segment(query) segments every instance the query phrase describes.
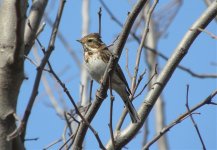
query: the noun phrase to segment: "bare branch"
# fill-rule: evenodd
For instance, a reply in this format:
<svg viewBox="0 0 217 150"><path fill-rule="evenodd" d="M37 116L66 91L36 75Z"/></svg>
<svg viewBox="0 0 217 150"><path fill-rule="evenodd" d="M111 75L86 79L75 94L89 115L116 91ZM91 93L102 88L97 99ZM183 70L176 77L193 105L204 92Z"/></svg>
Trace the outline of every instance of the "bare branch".
<svg viewBox="0 0 217 150"><path fill-rule="evenodd" d="M99 24L99 34L101 37L101 20L102 12L102 8L100 7L98 12Z"/></svg>
<svg viewBox="0 0 217 150"><path fill-rule="evenodd" d="M212 103L212 99L214 98L217 93L217 90L215 90L215 91L202 101L198 104L194 106L191 110L186 112L178 117L178 118L173 121L168 125L161 130L150 142L146 143L146 145L142 148L145 150L149 149L150 146L154 143L162 136L169 131L170 131L170 129L174 127L176 125L180 123L185 119L191 114L198 109L207 104L211 104Z"/></svg>
<svg viewBox="0 0 217 150"><path fill-rule="evenodd" d="M135 96L134 97L133 99L135 99L140 95L141 95L146 88L151 82L153 79L157 74L157 70L156 68L155 71L151 77L150 77L148 81L143 87L141 91ZM156 67L157 68L157 64ZM138 81L138 83L139 83L139 82Z"/></svg>
<svg viewBox="0 0 217 150"><path fill-rule="evenodd" d="M25 139L25 143L27 141L36 141L40 139L37 137L35 138L29 138Z"/></svg>
<svg viewBox="0 0 217 150"><path fill-rule="evenodd" d="M190 69L185 67L186 66L183 66L179 64L177 67L178 68L183 71L184 71L194 77L201 78L201 79L212 78L217 78L217 74L202 74L196 73ZM170 59L162 53L160 52L159 51L147 46L145 46L146 49L154 53L163 59L167 61Z"/></svg>
<svg viewBox="0 0 217 150"><path fill-rule="evenodd" d="M211 5L214 0L204 0L205 4L209 7ZM217 17L215 17L215 21L217 22Z"/></svg>
<svg viewBox="0 0 217 150"><path fill-rule="evenodd" d="M108 87L108 83L107 83L109 75L114 68L118 61L121 54L123 48L128 37L130 31L135 20L142 8L146 2L146 0L139 0L135 5L132 11L128 16L127 20L123 29L117 42L117 44L114 49L114 58L112 57L110 57L110 59L104 75L103 77L103 81L98 91L97 92L95 100L92 104L85 117L90 123L101 105L106 96L106 94ZM78 135L80 136L76 136L74 144L75 148L81 149L84 138L87 131L87 126L83 123L79 126Z"/></svg>
<svg viewBox="0 0 217 150"><path fill-rule="evenodd" d="M89 98L89 104L91 104L92 96L92 90L93 84L93 80L90 80L90 85Z"/></svg>
<svg viewBox="0 0 217 150"><path fill-rule="evenodd" d="M179 65L178 68L188 73L194 77L201 78L217 78L217 75L213 74L200 74L196 73L189 69L181 65ZM106 5L103 1L104 0L100 0L100 2L105 9L114 21L121 27L124 25L113 15L113 14ZM165 56L165 55L154 49L149 47L146 45L143 46L148 50L151 51L156 54L158 55L165 60L168 60L169 58ZM132 37L139 43L140 43L140 38L138 36L137 37L135 33L131 33ZM173 0L176 1L180 1L181 3L181 0ZM177 4L182 4L178 2ZM166 25L169 26L169 25L170 24ZM172 3L174 3L173 1ZM171 5L170 3L169 5Z"/></svg>
<svg viewBox="0 0 217 150"><path fill-rule="evenodd" d="M37 32L40 25L41 20L44 13L44 11L47 5L48 0L36 0L38 1L33 1L33 3L31 7L30 13L27 19L28 21L26 22L25 29L24 41L25 45L25 55L28 55L34 43L35 39L36 36L37 38ZM31 28L30 28L28 24L31 24Z"/></svg>
<svg viewBox="0 0 217 150"><path fill-rule="evenodd" d="M118 25L122 27L123 25L113 14L109 9L106 4L105 4L103 0L99 0L101 4L110 16L112 20L114 20Z"/></svg>
<svg viewBox="0 0 217 150"><path fill-rule="evenodd" d="M205 33L211 37L212 38L216 40L217 40L217 36L214 34L204 29L200 28L196 29L198 30Z"/></svg>
<svg viewBox="0 0 217 150"><path fill-rule="evenodd" d="M131 73L130 73L128 65L129 60L128 59L128 49L126 47L126 63L125 67L129 77L130 77L132 83L132 78L133 78Z"/></svg>
<svg viewBox="0 0 217 150"><path fill-rule="evenodd" d="M110 16L112 20L113 20L121 27L123 27L123 25L115 16L110 10L104 2L103 0L100 0L100 2L104 8ZM130 33L133 37L134 38L135 38L138 43L140 43L140 39L134 34L136 33L131 32Z"/></svg>
<svg viewBox="0 0 217 150"><path fill-rule="evenodd" d="M156 48L158 44L157 43L161 35L160 34L165 34L168 27L172 21L172 19L163 18L162 21L158 20L154 20L154 17L151 17L150 24L150 28L149 33L144 44L144 45L148 45L149 47ZM147 90L151 90L153 83L154 85L157 77L158 67L154 65L157 64L158 64L158 60L156 56L156 54L146 50L144 56L149 70L148 74L148 78L151 79L148 87L149 89ZM155 131L157 132L161 130L165 125L165 111L163 103L164 101L162 95L161 97L162 93L158 98L158 99L155 105L155 111L154 109L155 117ZM158 140L158 149L161 150L167 150L168 148L168 146L166 136L164 136ZM173 5L167 9L164 10L163 12L157 15L155 16L162 16L164 17L167 16L173 15L174 16L177 14L175 13L166 13L164 14L165 16L163 16L163 13L164 12L167 12L174 8L174 5ZM146 5L146 9L144 9L144 13L143 13L145 22L148 19L147 12L150 8L150 7L151 2ZM168 20L168 22L167 26L161 22L167 22ZM158 30L164 28L162 33ZM147 139L147 137L143 137L146 139ZM173 2L175 1L173 0L172 0ZM156 13L157 12L153 13L156 14ZM156 75L153 74L157 73L156 74ZM146 87L142 88L145 89L145 88ZM144 127L147 128L147 126ZM147 130L149 129L144 129Z"/></svg>
<svg viewBox="0 0 217 150"><path fill-rule="evenodd" d="M80 111L79 110L74 100L68 90L66 86L60 79L54 71L52 67L49 62L48 60L48 66L50 70L50 72L61 86L66 94L73 105L75 109L76 114L78 114L78 115L81 119L90 129L93 133L97 140L101 149L105 149L105 148L102 143L97 132L95 130L90 124L84 117ZM76 120L75 117L74 120Z"/></svg>
<svg viewBox="0 0 217 150"><path fill-rule="evenodd" d="M123 124L125 118L127 114L127 110L125 107L118 122L116 128L116 132L119 132L120 131ZM147 86L148 85L149 85L152 80L153 79L156 74L157 76L157 72L156 71L153 75L143 87L141 91L135 96L132 98L131 96L131 99L132 101L136 99L139 95L141 95L143 91L144 91ZM139 78L135 88L134 90L136 90L132 92L134 92L134 95L139 85L142 80L142 76L143 76L145 72L142 74L141 74L140 78Z"/></svg>
<svg viewBox="0 0 217 150"><path fill-rule="evenodd" d="M85 106L88 105L89 99L88 92L89 94L88 90L90 79L89 75L85 67L84 67L85 65L83 60L82 64L83 63L81 67L81 78L80 76L81 83L83 86L83 90L82 92L80 88L80 93L82 93L81 96L82 94L81 98L80 103L81 101L81 106ZM89 30L89 2L90 4L89 0L83 0L82 3L81 14L82 12L82 37L88 34Z"/></svg>
<svg viewBox="0 0 217 150"><path fill-rule="evenodd" d="M72 60L74 60L77 67L79 68L81 67L81 63L79 59L78 58L78 57L72 48L69 43L64 36L60 30L57 34L57 36L62 43L65 48L69 53L72 58ZM49 26L53 27L51 26L53 26L53 22L52 21L46 13L44 16L44 17Z"/></svg>
<svg viewBox="0 0 217 150"><path fill-rule="evenodd" d="M110 97L110 119L109 124L108 124L111 136L113 148L115 150L116 149L115 146L115 141L113 131L113 118L112 120L113 114L113 107L114 97L112 91L112 87L111 78L112 78L110 75L109 79L109 83Z"/></svg>
<svg viewBox="0 0 217 150"><path fill-rule="evenodd" d="M188 101L189 95L189 85L187 85L186 100L186 107L192 122L195 128L201 142L203 149L204 150L206 150L206 148L203 140L198 127L196 123L197 122L195 122L190 110L188 103L189 99Z"/></svg>
<svg viewBox="0 0 217 150"><path fill-rule="evenodd" d="M43 149L43 150L47 150L56 144L62 141L62 139L58 139L54 141L44 148Z"/></svg>
<svg viewBox="0 0 217 150"><path fill-rule="evenodd" d="M57 32L61 18L65 2L65 0L61 0L60 3L59 9L57 14L55 24L53 28L50 40L49 45L47 49L46 53L37 71L37 73L31 96L28 103L27 107L25 111L24 118L23 116L22 122L20 126L17 131L21 134L22 139L24 140L26 129L28 119L30 114L36 97L38 93L38 88L40 83L43 70L54 48L54 45L56 37ZM11 134L10 136L12 136Z"/></svg>
<svg viewBox="0 0 217 150"><path fill-rule="evenodd" d="M148 94L144 100L145 100L142 104L138 112L139 112L139 116L141 116L141 122L136 124L129 124L127 128L121 132L121 134L115 137L116 141L116 144L117 148L121 147L126 143L130 141L136 134L139 131L143 124L153 107L157 99L169 80L180 62L187 53L191 45L199 34L201 32L197 31L188 31L180 43L175 50L171 57L168 61L161 73L159 75L156 81L156 84L154 84L152 89L150 90ZM201 16L193 25L191 28L195 29L196 28L205 28L217 14L217 6L216 8L217 3L215 0L210 6ZM111 148L111 142L110 140L106 147L109 149Z"/></svg>
<svg viewBox="0 0 217 150"><path fill-rule="evenodd" d="M156 0L150 9L147 16L146 26L143 33L141 42L140 43L139 47L137 51L136 62L134 69L134 74L132 79L131 86L132 95L130 97L131 101L133 98L135 93L138 86L138 83L136 86L136 83L138 71L140 60L142 49L149 30L149 25L152 13L158 2L158 0ZM127 112L126 109L125 109L122 114L120 119L117 125L116 130L120 130L120 129L122 125Z"/></svg>

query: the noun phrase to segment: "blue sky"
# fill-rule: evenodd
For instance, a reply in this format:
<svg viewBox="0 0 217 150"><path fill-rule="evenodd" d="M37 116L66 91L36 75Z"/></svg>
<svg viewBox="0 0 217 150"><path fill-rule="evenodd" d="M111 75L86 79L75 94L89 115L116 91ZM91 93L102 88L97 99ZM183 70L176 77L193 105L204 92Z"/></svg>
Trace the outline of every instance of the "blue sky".
<svg viewBox="0 0 217 150"><path fill-rule="evenodd" d="M186 111L185 104L186 88L186 84L190 84L189 99L189 105L193 106L205 98L213 91L217 88L217 79L200 79L192 77L187 73L177 69L165 88L162 94L165 100L166 120L166 124L168 124ZM61 138L65 124L65 122L57 116L55 111L51 106L49 98L46 94L42 82L39 90L39 94L36 100L29 120L27 134L26 138L32 138L39 137L39 141L26 141L26 148L33 150L41 149L58 139ZM190 27L203 12L206 8L205 2L190 0L184 2L177 16L169 28L166 36L160 39L158 46L159 51L169 57L185 34ZM212 39L206 33L201 33L190 48L188 53L181 63L183 65L198 73L217 73L216 66L211 65L211 61L216 63L217 53L217 47L216 40ZM57 73L62 71L64 68L68 68L60 77L65 83L76 102L80 101L79 100L80 72L74 61L62 44L58 38L55 44L55 49L51 56L50 61L54 69ZM69 43L80 60L82 60L82 46L75 40L81 38L81 1L72 1L68 0L65 5L60 30ZM197 149L201 149L201 144L192 123L189 118L176 126L167 133L168 141L170 149L178 150L184 149L188 150ZM217 145L216 141L217 137L217 111L216 106L207 105L197 111L201 115L193 115L197 123L207 148L211 150L217 149ZM20 93L18 103L18 116L22 117L31 93L36 73L36 67L26 60L25 65L25 73L29 80L24 81ZM109 121L109 99L107 98L104 102L101 108L92 123L93 127L97 130L103 143L106 144L110 136L108 125ZM106 44L110 44L121 31L121 29L108 15L103 8L102 23L102 39ZM122 23L126 20L127 12L131 10L132 6L132 1L119 1L111 0L105 1L111 10ZM98 1L94 0L90 2L90 32L98 32L98 18L97 13L101 5ZM56 89L56 84L49 74L45 73L57 99L63 98L66 104L68 109L72 109L72 105L62 90L59 90L61 97ZM128 42L125 47L129 49L129 55L130 57L129 64L130 71L133 72L135 57L138 44L133 42ZM86 137L85 142L86 149L98 149L98 144L93 134L89 131ZM114 128L123 105L119 96L115 94L114 113ZM130 149L141 149L142 137L143 129L127 146ZM47 48L51 32L49 25L47 25L39 38L43 45ZM155 127L154 114L153 110L149 117L149 132L148 139L151 140L155 134L154 127ZM58 6L57 0L52 6L48 3L49 15L54 21ZM212 21L206 29L217 35L216 22ZM126 76L127 74L125 69L125 50L120 59L119 63L122 67ZM138 108L146 93L145 91L134 104ZM140 73L147 67L143 58L141 58ZM158 57L160 70L163 68L166 62ZM164 0L159 2L157 9L169 1ZM99 86L94 82L93 95ZM52 149L58 149L63 143L58 143ZM150 149L158 149L155 143ZM29 57L34 59L32 52ZM59 106L63 106L59 100ZM217 98L213 99L216 103ZM143 84L146 82L144 78ZM41 52L38 53L42 56ZM129 78L126 79L130 82Z"/></svg>

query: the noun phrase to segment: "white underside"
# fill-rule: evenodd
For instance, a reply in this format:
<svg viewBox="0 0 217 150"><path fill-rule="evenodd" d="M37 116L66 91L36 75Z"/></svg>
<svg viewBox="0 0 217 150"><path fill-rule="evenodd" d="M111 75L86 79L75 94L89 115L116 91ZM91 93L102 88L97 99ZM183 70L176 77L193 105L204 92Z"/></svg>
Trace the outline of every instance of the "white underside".
<svg viewBox="0 0 217 150"><path fill-rule="evenodd" d="M95 81L100 82L100 81L102 78L106 69L107 65L108 64L104 62L100 59L96 57L98 56L96 54L88 60L88 64L87 62L86 65L88 71L91 76ZM112 88L123 98L121 99L125 99L129 97L128 96L126 93L126 86L120 79L114 71L114 73L112 77Z"/></svg>
<svg viewBox="0 0 217 150"><path fill-rule="evenodd" d="M93 79L99 82L101 79L104 73L107 66L108 65L101 60L102 59L97 58L97 56L95 53L88 61L88 63L86 63L86 66L89 73Z"/></svg>

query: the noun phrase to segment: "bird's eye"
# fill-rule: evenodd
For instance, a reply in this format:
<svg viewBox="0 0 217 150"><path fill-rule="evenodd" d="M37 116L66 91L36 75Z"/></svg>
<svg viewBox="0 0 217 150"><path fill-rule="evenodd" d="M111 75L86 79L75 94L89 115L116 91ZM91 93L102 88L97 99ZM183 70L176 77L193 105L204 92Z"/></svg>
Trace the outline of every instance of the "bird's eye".
<svg viewBox="0 0 217 150"><path fill-rule="evenodd" d="M87 39L89 40L86 42L90 43L94 40L90 39Z"/></svg>

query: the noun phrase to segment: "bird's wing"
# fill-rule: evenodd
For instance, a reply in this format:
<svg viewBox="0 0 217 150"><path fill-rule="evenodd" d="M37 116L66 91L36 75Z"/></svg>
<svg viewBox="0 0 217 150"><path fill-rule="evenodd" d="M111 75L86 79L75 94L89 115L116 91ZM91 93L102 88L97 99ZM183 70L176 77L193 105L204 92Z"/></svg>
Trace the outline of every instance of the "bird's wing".
<svg viewBox="0 0 217 150"><path fill-rule="evenodd" d="M119 64L118 63L115 69L117 69L115 71L120 79L123 81L126 86L128 92L131 94L131 90L130 89L126 79L121 68Z"/></svg>

